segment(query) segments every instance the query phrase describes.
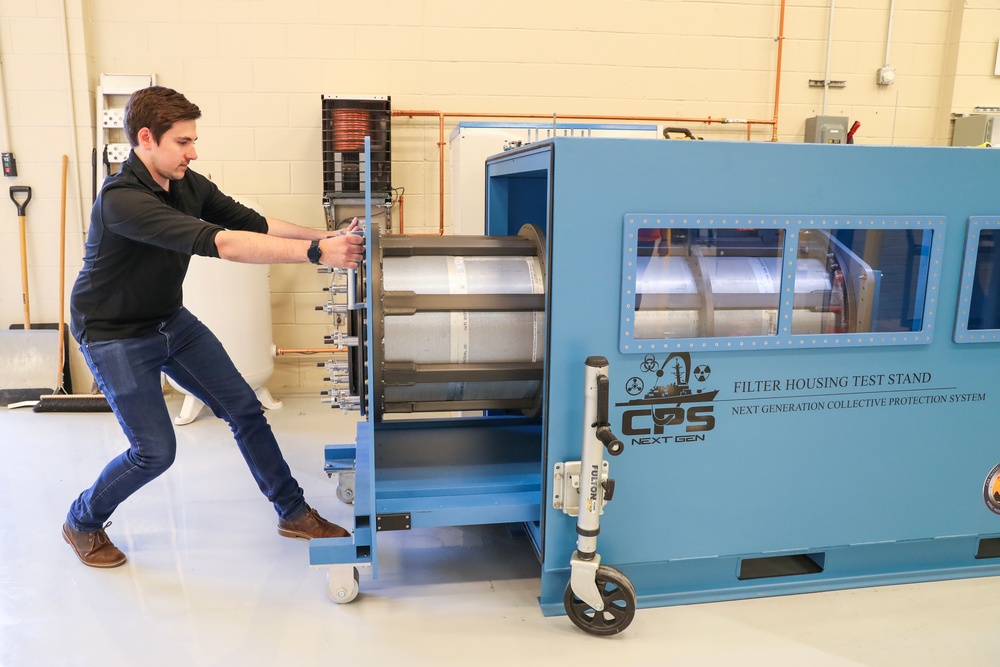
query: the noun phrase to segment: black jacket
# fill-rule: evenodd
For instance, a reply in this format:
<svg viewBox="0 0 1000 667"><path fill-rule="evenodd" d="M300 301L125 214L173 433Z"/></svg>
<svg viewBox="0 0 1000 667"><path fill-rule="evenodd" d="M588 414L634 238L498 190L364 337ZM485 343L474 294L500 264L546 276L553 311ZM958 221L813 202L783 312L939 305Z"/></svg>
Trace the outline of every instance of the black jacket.
<svg viewBox="0 0 1000 667"><path fill-rule="evenodd" d="M159 186L133 151L118 173L107 177L93 207L83 266L71 293L71 331L77 340L97 341L140 336L154 329L182 306L182 285L192 254L217 257L215 235L224 228L266 233L268 228L265 217L222 193L214 183L189 169L181 180L171 180L169 192Z"/></svg>

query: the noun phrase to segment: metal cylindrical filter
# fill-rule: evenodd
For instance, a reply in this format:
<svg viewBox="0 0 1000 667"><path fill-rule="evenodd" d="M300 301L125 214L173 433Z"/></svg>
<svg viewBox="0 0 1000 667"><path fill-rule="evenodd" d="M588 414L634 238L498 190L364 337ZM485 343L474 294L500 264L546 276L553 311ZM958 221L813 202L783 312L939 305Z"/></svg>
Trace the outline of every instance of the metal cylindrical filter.
<svg viewBox="0 0 1000 667"><path fill-rule="evenodd" d="M712 336L740 336L773 335L777 329L780 281L780 257L704 257L700 259L703 277L710 283L707 290L698 286L700 279L689 258L681 256L650 257L638 279L637 292L640 297L635 316L635 338L644 339L703 337L709 329ZM798 261L795 285L795 294L829 295L833 288L831 276L821 261L809 259ZM813 308L801 308L792 313L795 333L816 333L834 325L838 314ZM706 318L711 318L711 327L706 326ZM709 298L712 307L705 307Z"/></svg>
<svg viewBox="0 0 1000 667"><path fill-rule="evenodd" d="M385 318L385 361L411 361L415 363L462 363L542 361L541 344L544 340L544 316L538 312L422 312L407 316ZM388 291L411 291L417 294L543 294L545 286L538 257L487 257L425 256L388 258L383 259L383 290Z"/></svg>
<svg viewBox="0 0 1000 667"><path fill-rule="evenodd" d="M480 250L465 237L422 238L416 252L405 248L405 237L384 237L379 276L382 297L380 367L383 371L378 394L384 412L525 408L536 403L540 393L546 331L544 304L545 279L538 235L532 241L519 237L494 237ZM536 301L525 306L524 298Z"/></svg>

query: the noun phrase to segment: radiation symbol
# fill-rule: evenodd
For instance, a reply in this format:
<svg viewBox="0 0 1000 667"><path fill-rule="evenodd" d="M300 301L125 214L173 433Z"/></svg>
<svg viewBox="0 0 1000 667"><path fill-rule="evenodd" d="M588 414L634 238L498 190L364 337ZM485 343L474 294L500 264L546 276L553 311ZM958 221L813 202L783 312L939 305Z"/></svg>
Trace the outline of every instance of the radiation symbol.
<svg viewBox="0 0 1000 667"><path fill-rule="evenodd" d="M711 374L711 368L707 365L699 365L694 369L693 374L696 379L701 382L705 382L709 378Z"/></svg>

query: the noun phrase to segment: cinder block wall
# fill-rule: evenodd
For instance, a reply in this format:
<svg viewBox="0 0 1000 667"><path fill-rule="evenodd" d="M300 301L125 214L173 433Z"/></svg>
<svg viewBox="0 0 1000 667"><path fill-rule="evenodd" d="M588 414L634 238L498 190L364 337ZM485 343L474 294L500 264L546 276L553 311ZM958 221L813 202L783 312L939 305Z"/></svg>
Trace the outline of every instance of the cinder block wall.
<svg viewBox="0 0 1000 667"><path fill-rule="evenodd" d="M155 73L159 83L181 90L202 108L196 169L211 176L223 190L270 215L321 228L320 97L324 94L391 94L393 108L452 112L560 114L772 120L774 116L780 0L628 0L474 3L451 0L385 0L361 3L338 0L182 0L169 6L149 0L0 0L0 54L2 65L5 151L15 151L20 175L5 182L34 188L27 216L32 315L36 322L55 322L58 316L58 244L61 155L69 156L66 288L70 287L81 264L83 233L91 199L91 151L98 143L94 104L100 73ZM829 78L847 83L827 92L825 112L861 121L857 144L948 145L951 113L969 113L977 106L1000 105L1000 77L994 77L1000 14L992 0L913 0L895 5L889 62L897 71L893 86L876 85L876 70L884 64L890 1L840 0L833 15ZM806 118L823 112L823 88L810 87L809 79L825 79L831 19L829 0L787 0L777 123L779 141L802 142ZM405 188L406 231L416 233L436 232L439 213L437 119L397 117L393 123L393 186ZM306 265L272 266L271 289L274 341L281 348L316 347L330 329L325 316L313 310L325 281ZM22 319L16 208L0 203L0 327ZM277 393L315 390L321 380L314 359L278 358L270 387ZM689 123L693 132L708 139L746 141L746 125ZM78 354L72 356L78 391L90 389L90 377ZM753 141L771 140L772 126L755 125L750 134ZM446 135L461 118L447 118Z"/></svg>

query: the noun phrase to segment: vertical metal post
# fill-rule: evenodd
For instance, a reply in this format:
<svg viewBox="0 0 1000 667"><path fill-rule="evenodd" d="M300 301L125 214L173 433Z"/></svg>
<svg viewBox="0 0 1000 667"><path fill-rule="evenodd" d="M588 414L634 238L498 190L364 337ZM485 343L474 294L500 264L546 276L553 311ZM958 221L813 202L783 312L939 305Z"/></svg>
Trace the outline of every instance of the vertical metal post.
<svg viewBox="0 0 1000 667"><path fill-rule="evenodd" d="M579 485L580 500L577 518L577 549L571 557L571 572L570 585L574 594L598 612L604 611L604 602L596 583L597 570L600 566L600 556L597 552L597 537L600 531L600 515L604 500L604 488L602 483L603 461L603 445L597 436L597 429L601 426L598 406L602 380L606 381L608 363L605 357L591 356L586 360L580 479Z"/></svg>

